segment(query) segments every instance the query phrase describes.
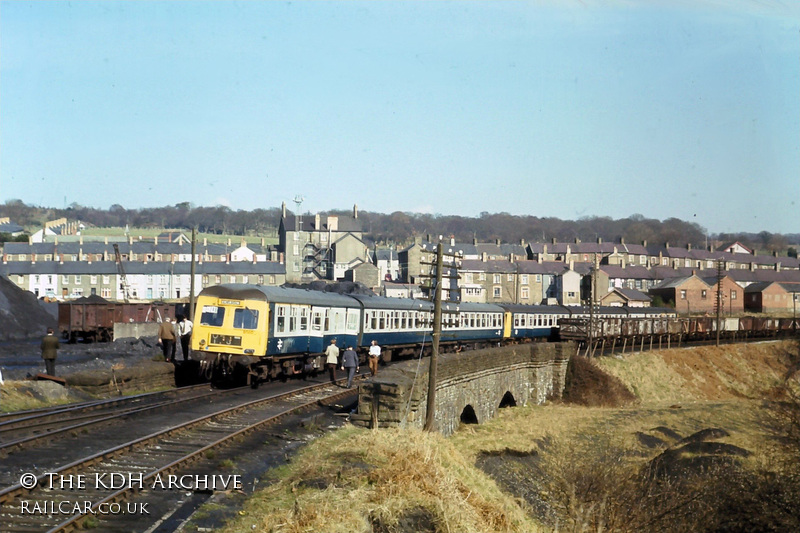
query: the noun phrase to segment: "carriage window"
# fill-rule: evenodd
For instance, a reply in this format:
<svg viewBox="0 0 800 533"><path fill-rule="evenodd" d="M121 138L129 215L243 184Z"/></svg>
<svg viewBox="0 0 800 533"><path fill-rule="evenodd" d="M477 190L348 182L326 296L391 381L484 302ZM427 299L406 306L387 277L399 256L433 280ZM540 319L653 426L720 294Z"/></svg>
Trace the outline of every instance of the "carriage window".
<svg viewBox="0 0 800 533"><path fill-rule="evenodd" d="M372 313L371 318L371 329L373 330L377 330L378 328L378 313Z"/></svg>
<svg viewBox="0 0 800 533"><path fill-rule="evenodd" d="M379 328L380 330L384 330L386 325L385 311L380 311L379 314Z"/></svg>
<svg viewBox="0 0 800 533"><path fill-rule="evenodd" d="M482 314L481 317L481 327L487 327L487 316L484 314Z"/></svg>
<svg viewBox="0 0 800 533"><path fill-rule="evenodd" d="M222 326L224 318L225 310L224 308L216 306L203 306L203 308L200 323L203 325L218 327Z"/></svg>
<svg viewBox="0 0 800 533"><path fill-rule="evenodd" d="M520 315L515 315L514 318L514 327L519 327L521 326Z"/></svg>
<svg viewBox="0 0 800 533"><path fill-rule="evenodd" d="M350 312L347 316L347 322L346 329L350 331L354 331L358 329L358 314L355 312Z"/></svg>
<svg viewBox="0 0 800 533"><path fill-rule="evenodd" d="M308 308L299 308L300 320L300 331L308 331Z"/></svg>
<svg viewBox="0 0 800 533"><path fill-rule="evenodd" d="M320 313L315 313L313 314L312 323L312 329L315 331L320 331L321 329L321 325L322 319Z"/></svg>
<svg viewBox="0 0 800 533"><path fill-rule="evenodd" d="M276 313L277 317L276 322L276 332L281 333L286 332L286 306L276 306Z"/></svg>
<svg viewBox="0 0 800 533"><path fill-rule="evenodd" d="M257 329L259 312L256 310L245 308L243 309L235 309L234 314L234 328L251 329Z"/></svg>

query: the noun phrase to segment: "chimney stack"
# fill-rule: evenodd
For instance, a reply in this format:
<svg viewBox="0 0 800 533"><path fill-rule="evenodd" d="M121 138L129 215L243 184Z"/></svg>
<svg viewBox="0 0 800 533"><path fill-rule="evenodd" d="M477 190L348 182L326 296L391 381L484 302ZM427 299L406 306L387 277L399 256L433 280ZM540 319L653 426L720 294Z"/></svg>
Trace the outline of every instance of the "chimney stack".
<svg viewBox="0 0 800 533"><path fill-rule="evenodd" d="M358 219L358 208L357 204L354 204L353 211L353 217L354 219Z"/></svg>

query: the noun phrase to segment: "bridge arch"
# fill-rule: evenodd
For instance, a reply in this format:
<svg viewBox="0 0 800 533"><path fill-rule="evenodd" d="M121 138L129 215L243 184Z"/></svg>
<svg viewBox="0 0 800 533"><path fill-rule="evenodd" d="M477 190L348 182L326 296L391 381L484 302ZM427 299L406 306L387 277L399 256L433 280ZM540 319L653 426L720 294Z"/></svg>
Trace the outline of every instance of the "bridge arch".
<svg viewBox="0 0 800 533"><path fill-rule="evenodd" d="M509 391L506 391L499 404L497 408L516 407L517 404L513 394Z"/></svg>
<svg viewBox="0 0 800 533"><path fill-rule="evenodd" d="M475 411L472 406L468 404L464 408L461 413L460 418L460 422L463 424L479 424L478 419Z"/></svg>

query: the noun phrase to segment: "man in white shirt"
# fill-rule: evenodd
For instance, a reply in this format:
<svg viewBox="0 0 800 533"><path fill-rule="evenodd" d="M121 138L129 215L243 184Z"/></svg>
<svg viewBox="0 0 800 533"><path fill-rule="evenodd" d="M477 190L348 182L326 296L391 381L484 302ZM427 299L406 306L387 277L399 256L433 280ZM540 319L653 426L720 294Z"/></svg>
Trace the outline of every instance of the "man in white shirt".
<svg viewBox="0 0 800 533"><path fill-rule="evenodd" d="M381 353L381 349L376 340L373 340L369 349L368 360L370 370L373 377L378 373L378 365Z"/></svg>
<svg viewBox="0 0 800 533"><path fill-rule="evenodd" d="M182 349L183 357L183 361L189 360L191 335L192 334L193 324L189 319L179 314L178 319L178 333Z"/></svg>

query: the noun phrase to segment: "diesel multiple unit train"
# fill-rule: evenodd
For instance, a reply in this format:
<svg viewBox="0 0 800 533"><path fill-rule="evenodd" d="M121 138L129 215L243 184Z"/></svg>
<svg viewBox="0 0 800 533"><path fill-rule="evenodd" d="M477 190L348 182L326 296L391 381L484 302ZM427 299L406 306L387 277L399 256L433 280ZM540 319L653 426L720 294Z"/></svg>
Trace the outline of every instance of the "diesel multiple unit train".
<svg viewBox="0 0 800 533"><path fill-rule="evenodd" d="M434 304L424 300L390 298L289 288L241 284L226 284L206 288L197 297L191 349L205 355L202 364L208 377L217 382L246 382L255 387L261 381L303 374L314 374L324 368L323 350L335 338L339 347L352 346L362 355L374 339L381 347L384 361L399 356L430 352ZM508 304L444 303L439 348L443 352L557 338L560 319L589 317L589 308ZM603 307L592 311L597 318L633 318L676 317L673 309L651 308Z"/></svg>

